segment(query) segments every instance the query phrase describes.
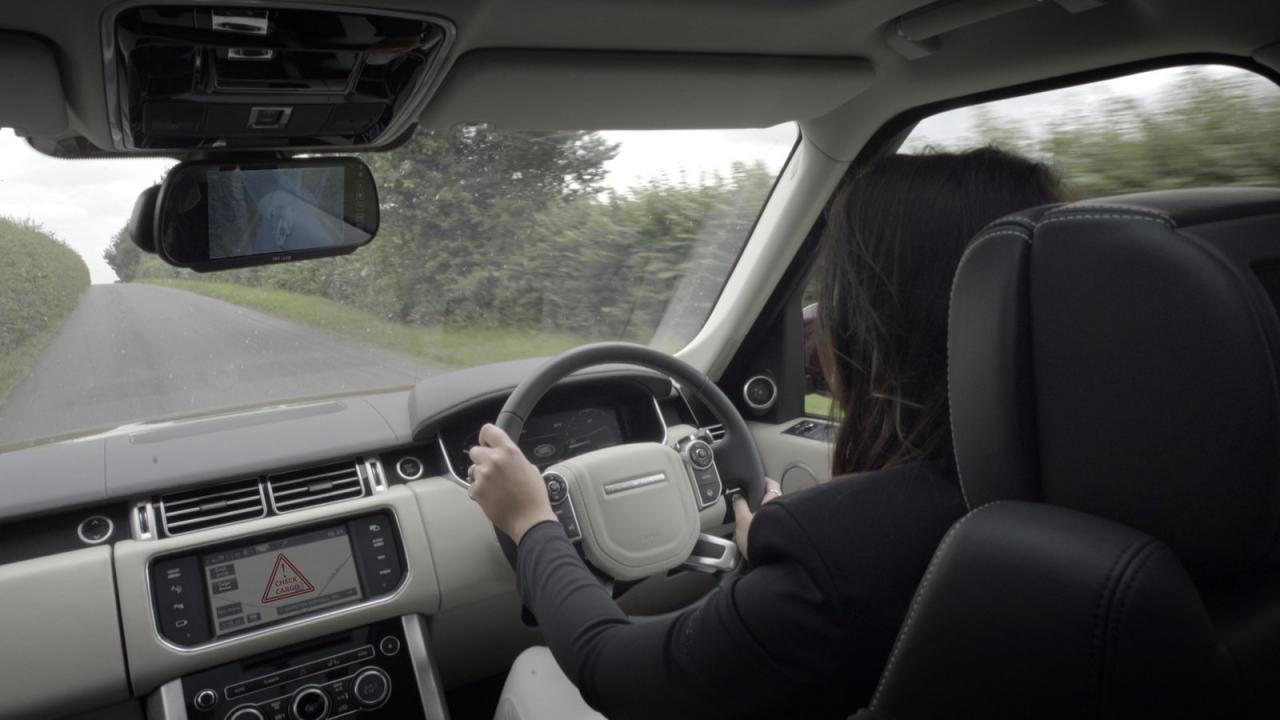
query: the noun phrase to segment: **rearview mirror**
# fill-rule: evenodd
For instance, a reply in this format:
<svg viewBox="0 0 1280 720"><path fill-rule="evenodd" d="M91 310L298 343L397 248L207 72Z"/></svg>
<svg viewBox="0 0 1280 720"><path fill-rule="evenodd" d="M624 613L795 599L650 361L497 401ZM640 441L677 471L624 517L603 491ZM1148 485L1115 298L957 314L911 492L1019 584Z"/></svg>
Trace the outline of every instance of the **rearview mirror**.
<svg viewBox="0 0 1280 720"><path fill-rule="evenodd" d="M379 205L372 174L364 163L354 158L318 158L254 162L199 161L182 163L171 169L162 184L156 201L155 250L167 263L201 272L290 261L350 253L372 240L379 226Z"/></svg>

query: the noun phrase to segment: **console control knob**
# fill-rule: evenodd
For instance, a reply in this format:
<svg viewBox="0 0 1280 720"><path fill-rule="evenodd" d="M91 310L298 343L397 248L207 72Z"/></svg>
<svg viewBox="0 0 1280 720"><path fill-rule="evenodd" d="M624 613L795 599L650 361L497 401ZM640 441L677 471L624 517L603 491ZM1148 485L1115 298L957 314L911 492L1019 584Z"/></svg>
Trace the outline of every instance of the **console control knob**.
<svg viewBox="0 0 1280 720"><path fill-rule="evenodd" d="M265 720L264 715L256 707L244 707L233 710L227 717L227 720Z"/></svg>
<svg viewBox="0 0 1280 720"><path fill-rule="evenodd" d="M290 705L290 714L293 720L325 720L328 716L330 705L329 697L321 688L314 686L308 686L297 691Z"/></svg>
<svg viewBox="0 0 1280 720"><path fill-rule="evenodd" d="M211 710L217 705L218 697L217 693L213 689L205 688L195 693L192 701L195 708L201 711L207 711Z"/></svg>
<svg viewBox="0 0 1280 720"><path fill-rule="evenodd" d="M353 692L357 701L366 709L376 708L386 702L390 695L391 689L391 680L382 669L371 667L364 670L357 674L353 683Z"/></svg>

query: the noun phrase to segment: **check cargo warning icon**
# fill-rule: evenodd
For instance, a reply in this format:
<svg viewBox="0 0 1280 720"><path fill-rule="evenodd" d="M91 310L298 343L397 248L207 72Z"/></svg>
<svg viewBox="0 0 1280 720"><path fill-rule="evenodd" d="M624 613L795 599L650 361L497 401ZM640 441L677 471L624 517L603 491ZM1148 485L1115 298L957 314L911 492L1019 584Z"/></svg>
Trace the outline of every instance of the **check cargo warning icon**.
<svg viewBox="0 0 1280 720"><path fill-rule="evenodd" d="M263 604L293 597L314 591L316 589L298 569L284 554L279 554L276 559L270 578L261 598Z"/></svg>

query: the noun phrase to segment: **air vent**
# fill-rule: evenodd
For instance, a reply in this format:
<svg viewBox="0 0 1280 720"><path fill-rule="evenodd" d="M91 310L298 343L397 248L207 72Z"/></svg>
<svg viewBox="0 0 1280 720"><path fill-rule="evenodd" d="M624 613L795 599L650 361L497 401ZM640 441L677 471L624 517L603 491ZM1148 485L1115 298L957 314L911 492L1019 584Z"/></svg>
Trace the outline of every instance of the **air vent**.
<svg viewBox="0 0 1280 720"><path fill-rule="evenodd" d="M726 430L722 424L711 424L713 425L708 425L703 428L711 437L713 442L718 442L724 439L726 435Z"/></svg>
<svg viewBox="0 0 1280 720"><path fill-rule="evenodd" d="M261 485L257 479L249 479L213 487L162 496L160 500L160 512L163 529L167 535L176 535L214 527L238 521L262 517L267 513L266 504Z"/></svg>
<svg viewBox="0 0 1280 720"><path fill-rule="evenodd" d="M366 488L356 462L348 461L268 476L267 484L272 506L278 514L301 509L364 496Z"/></svg>

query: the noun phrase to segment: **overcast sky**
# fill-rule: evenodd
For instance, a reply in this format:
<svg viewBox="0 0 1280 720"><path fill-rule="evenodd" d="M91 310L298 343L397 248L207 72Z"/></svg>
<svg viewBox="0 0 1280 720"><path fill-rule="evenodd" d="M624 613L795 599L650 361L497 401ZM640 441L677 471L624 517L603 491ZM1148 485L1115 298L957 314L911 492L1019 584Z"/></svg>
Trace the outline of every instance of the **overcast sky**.
<svg viewBox="0 0 1280 720"><path fill-rule="evenodd" d="M127 221L136 197L144 188L160 180L172 161L151 159L59 160L40 155L8 129L0 132L0 216L33 220L77 250L86 260L94 283L113 282L116 277L101 257L111 238ZM609 185L622 189L661 175L695 181L702 175L727 171L733 162L762 160L775 171L781 168L795 140L795 126L788 124L765 130L713 131L610 132L604 134L621 145L618 156L609 163ZM1062 113L1064 104L1080 109L1104 95L1128 95L1148 99L1177 80L1177 70L1152 72L1088 86L993 103L992 108L996 115L1023 119L1031 123ZM935 143L957 144L972 139L972 111L959 110L925 120L916 133ZM1246 72L1224 68L1222 74Z"/></svg>

